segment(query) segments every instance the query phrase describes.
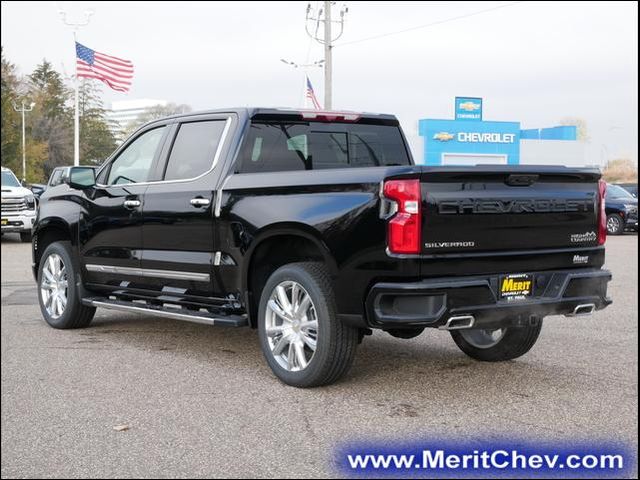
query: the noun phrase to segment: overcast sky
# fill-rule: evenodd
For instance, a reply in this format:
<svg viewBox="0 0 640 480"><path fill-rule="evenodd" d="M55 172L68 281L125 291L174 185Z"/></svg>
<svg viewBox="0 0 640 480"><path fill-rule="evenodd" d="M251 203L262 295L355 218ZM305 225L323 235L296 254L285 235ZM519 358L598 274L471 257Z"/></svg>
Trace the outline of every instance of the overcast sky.
<svg viewBox="0 0 640 480"><path fill-rule="evenodd" d="M334 50L334 108L398 114L417 158L422 158L422 140L417 134L418 118L452 118L455 95L484 97L484 120L520 121L523 128L555 126L562 117L581 117L587 122L591 138L587 150L589 164L608 157L627 156L637 162L638 74L638 14L636 2L348 2L345 30ZM73 74L74 56L72 33L61 21L57 11L63 7L71 18L79 19L87 7L95 11L90 24L79 32L77 39L94 50L132 60L136 70L133 87L127 96L103 88L105 101L145 98L156 98L191 105L195 110L233 106L301 106L303 73L278 61L281 57L301 63L322 59L323 47L307 38L304 19L307 2L2 2L2 44L5 56L27 74L44 58ZM323 97L323 71L317 67L308 73L321 102ZM439 22L431 26L363 42L357 40ZM505 7L475 15L474 13L499 6Z"/></svg>

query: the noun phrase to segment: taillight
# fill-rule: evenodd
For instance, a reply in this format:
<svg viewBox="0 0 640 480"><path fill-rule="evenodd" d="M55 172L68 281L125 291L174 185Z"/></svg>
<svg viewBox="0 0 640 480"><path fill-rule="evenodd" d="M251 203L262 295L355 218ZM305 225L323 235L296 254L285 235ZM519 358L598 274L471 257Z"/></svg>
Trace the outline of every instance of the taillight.
<svg viewBox="0 0 640 480"><path fill-rule="evenodd" d="M419 180L392 180L384 182L383 195L397 204L397 211L388 222L388 248L391 253L402 254L416 254L421 252L421 204L420 183Z"/></svg>
<svg viewBox="0 0 640 480"><path fill-rule="evenodd" d="M606 185L606 181L601 179L599 182L598 189L599 194L598 195L599 208L598 219L598 245L604 245L606 241L607 233L607 227L606 225L607 221L605 207Z"/></svg>

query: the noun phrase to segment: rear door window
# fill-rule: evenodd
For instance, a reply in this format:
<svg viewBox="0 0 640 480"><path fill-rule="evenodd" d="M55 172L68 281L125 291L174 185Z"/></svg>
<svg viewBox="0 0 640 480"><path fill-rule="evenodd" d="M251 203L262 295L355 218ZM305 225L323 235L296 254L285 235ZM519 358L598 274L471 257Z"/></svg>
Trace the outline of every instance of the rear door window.
<svg viewBox="0 0 640 480"><path fill-rule="evenodd" d="M215 156L225 125L225 119L185 123L181 124L175 138L167 164L164 177L165 180L178 180L191 179L199 176L212 169Z"/></svg>

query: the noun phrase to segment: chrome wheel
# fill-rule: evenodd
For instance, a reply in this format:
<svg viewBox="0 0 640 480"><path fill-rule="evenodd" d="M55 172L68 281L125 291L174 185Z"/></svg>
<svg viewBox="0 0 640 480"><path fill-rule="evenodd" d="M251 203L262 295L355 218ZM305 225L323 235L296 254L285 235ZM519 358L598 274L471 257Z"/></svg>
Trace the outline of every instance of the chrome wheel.
<svg viewBox="0 0 640 480"><path fill-rule="evenodd" d="M490 348L498 344L503 337L507 329L503 328L501 329L495 329L491 330L487 329L480 329L458 330L461 336L471 345L477 348L482 349Z"/></svg>
<svg viewBox="0 0 640 480"><path fill-rule="evenodd" d="M67 274L64 263L60 255L52 252L44 261L44 265L42 271L40 291L43 304L49 316L54 319L58 318L64 313L67 303L67 293L68 283Z"/></svg>
<svg viewBox="0 0 640 480"><path fill-rule="evenodd" d="M619 217L612 215L607 220L607 231L612 234L617 233L619 230L621 225L621 221Z"/></svg>
<svg viewBox="0 0 640 480"><path fill-rule="evenodd" d="M316 350L318 333L318 320L316 311L310 296L306 290L298 283L294 281L285 281L278 284L272 291L266 306L265 319L265 329L270 350L273 357L281 367L288 371L300 371L305 369L312 360Z"/></svg>

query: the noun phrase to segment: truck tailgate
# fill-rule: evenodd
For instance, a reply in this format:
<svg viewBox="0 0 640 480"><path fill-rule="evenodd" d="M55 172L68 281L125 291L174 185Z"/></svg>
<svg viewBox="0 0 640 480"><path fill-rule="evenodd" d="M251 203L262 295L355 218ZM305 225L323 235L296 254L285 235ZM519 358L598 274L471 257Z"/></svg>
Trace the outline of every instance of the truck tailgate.
<svg viewBox="0 0 640 480"><path fill-rule="evenodd" d="M484 166L436 169L424 167L420 175L422 203L422 253L431 255L450 253L508 251L598 246L599 190L600 171L593 169L570 169L562 167L528 167Z"/></svg>

